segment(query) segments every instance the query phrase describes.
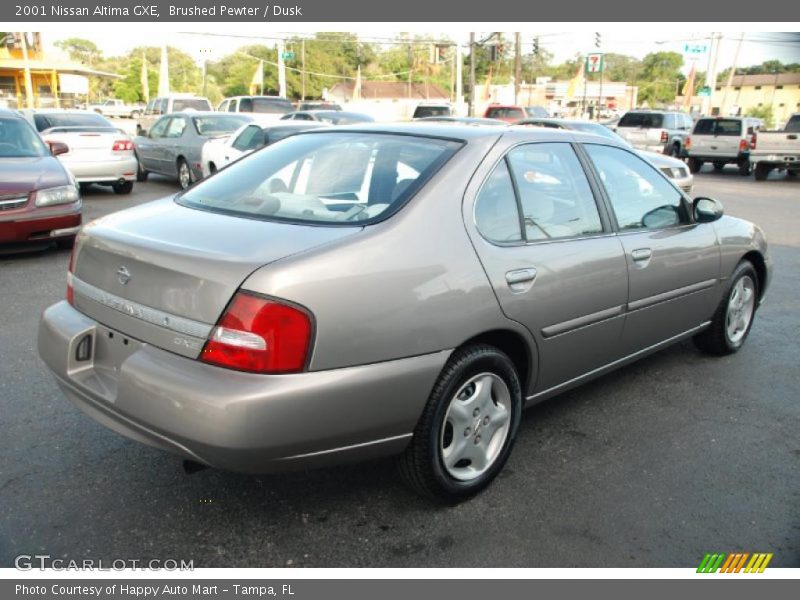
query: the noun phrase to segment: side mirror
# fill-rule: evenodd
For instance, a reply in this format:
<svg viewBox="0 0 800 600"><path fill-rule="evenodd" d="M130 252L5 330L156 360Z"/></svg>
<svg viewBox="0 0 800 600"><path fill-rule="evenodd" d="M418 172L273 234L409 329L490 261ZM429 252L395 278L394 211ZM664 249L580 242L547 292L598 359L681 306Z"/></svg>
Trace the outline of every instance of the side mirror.
<svg viewBox="0 0 800 600"><path fill-rule="evenodd" d="M724 213L723 205L718 201L714 199L706 197L699 197L694 199L692 204L694 221L698 223L708 223L713 222L721 218Z"/></svg>
<svg viewBox="0 0 800 600"><path fill-rule="evenodd" d="M52 156L56 156L61 155L69 152L69 148L67 144L62 142L57 142L48 142Z"/></svg>

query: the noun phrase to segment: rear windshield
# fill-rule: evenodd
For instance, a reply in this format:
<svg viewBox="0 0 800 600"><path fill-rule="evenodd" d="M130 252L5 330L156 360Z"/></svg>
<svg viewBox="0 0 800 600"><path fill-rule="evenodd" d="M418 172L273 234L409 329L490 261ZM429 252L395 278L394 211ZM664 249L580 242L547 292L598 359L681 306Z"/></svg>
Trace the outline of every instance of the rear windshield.
<svg viewBox="0 0 800 600"><path fill-rule="evenodd" d="M343 125L359 123L373 122L374 120L371 116L363 114L338 111L315 111L313 113L318 120L325 123L336 125Z"/></svg>
<svg viewBox="0 0 800 600"><path fill-rule="evenodd" d="M420 118L442 116L450 116L451 112L450 108L446 106L418 106L413 114L413 118Z"/></svg>
<svg viewBox="0 0 800 600"><path fill-rule="evenodd" d="M231 115L222 115L220 116L212 116L194 117L193 122L198 134L204 136L212 136L221 135L233 132L250 120L246 117Z"/></svg>
<svg viewBox="0 0 800 600"><path fill-rule="evenodd" d="M534 117L545 118L549 116L548 111L544 108L540 106L530 106L525 108L526 113L530 117Z"/></svg>
<svg viewBox="0 0 800 600"><path fill-rule="evenodd" d="M741 130L742 124L740 120L732 119L700 119L696 124L693 133L695 135L737 136L741 135Z"/></svg>
<svg viewBox="0 0 800 600"><path fill-rule="evenodd" d="M28 123L19 118L0 118L0 158L40 157L48 154L47 148L39 136Z"/></svg>
<svg viewBox="0 0 800 600"><path fill-rule="evenodd" d="M663 115L656 113L626 113L620 120L617 127L659 128L663 125Z"/></svg>
<svg viewBox="0 0 800 600"><path fill-rule="evenodd" d="M179 112L188 109L203 111L212 110L212 106L208 100L204 98L197 98L179 99L173 99L172 112Z"/></svg>
<svg viewBox="0 0 800 600"><path fill-rule="evenodd" d="M294 110L292 105L288 100L276 98L241 98L239 105L239 112L250 112L264 114L286 114Z"/></svg>
<svg viewBox="0 0 800 600"><path fill-rule="evenodd" d="M86 113L44 113L34 114L33 119L37 130L41 132L47 130L55 128L69 128L65 130L80 131L92 131L100 129L116 130L116 128L104 117L96 113L88 112Z"/></svg>
<svg viewBox="0 0 800 600"><path fill-rule="evenodd" d="M182 205L221 213L276 220L317 224L361 224L376 220L383 212L396 210L409 198L457 151L461 144L454 141L403 135L354 132L314 133L296 135L270 146L232 164L213 177L199 183L178 197L176 201Z"/></svg>
<svg viewBox="0 0 800 600"><path fill-rule="evenodd" d="M485 116L489 118L515 118L520 119L525 117L526 115L522 109L509 107L488 108Z"/></svg>

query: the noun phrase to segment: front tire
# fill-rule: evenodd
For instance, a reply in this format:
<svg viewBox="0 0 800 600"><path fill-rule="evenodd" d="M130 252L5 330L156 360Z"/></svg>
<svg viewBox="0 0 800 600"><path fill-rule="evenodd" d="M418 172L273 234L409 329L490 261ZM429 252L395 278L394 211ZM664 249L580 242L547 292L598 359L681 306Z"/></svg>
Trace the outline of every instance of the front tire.
<svg viewBox="0 0 800 600"><path fill-rule="evenodd" d="M413 439L398 461L401 474L408 484L419 494L451 503L456 503L470 498L488 486L501 470L511 452L521 418L522 398L521 384L514 365L506 354L494 347L480 344L459 349L451 356L436 383L414 432Z"/></svg>
<svg viewBox="0 0 800 600"><path fill-rule="evenodd" d="M136 182L144 182L148 180L149 173L143 166L138 156L136 156L137 160L137 165Z"/></svg>
<svg viewBox="0 0 800 600"><path fill-rule="evenodd" d="M721 356L735 353L742 347L750 331L755 315L759 293L759 281L754 266L747 260L742 260L733 272L728 289L714 313L711 324L707 329L694 337L694 342L700 350L710 354Z"/></svg>
<svg viewBox="0 0 800 600"><path fill-rule="evenodd" d="M693 157L689 157L688 161L688 165L691 173L695 174L699 172L703 165L703 161Z"/></svg>

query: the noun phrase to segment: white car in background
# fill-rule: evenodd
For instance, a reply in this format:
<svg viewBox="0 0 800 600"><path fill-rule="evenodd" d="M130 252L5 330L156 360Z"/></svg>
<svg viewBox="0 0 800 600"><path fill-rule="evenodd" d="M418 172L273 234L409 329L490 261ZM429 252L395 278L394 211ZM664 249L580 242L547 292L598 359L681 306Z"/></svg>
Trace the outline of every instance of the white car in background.
<svg viewBox="0 0 800 600"><path fill-rule="evenodd" d="M78 183L85 187L93 183L110 186L116 194L129 194L133 188L137 170L137 162L134 152L133 140L104 117L96 112L81 110L37 109L20 111L31 122L44 140L49 143L60 142L68 145L69 151L57 157L72 174Z"/></svg>
<svg viewBox="0 0 800 600"><path fill-rule="evenodd" d="M330 126L324 123L310 121L300 122L275 121L268 116L264 119L254 114L254 120L244 125L229 136L222 136L210 139L204 145L201 152L201 166L203 178L207 177L243 156L263 147L274 143L294 133L314 128Z"/></svg>

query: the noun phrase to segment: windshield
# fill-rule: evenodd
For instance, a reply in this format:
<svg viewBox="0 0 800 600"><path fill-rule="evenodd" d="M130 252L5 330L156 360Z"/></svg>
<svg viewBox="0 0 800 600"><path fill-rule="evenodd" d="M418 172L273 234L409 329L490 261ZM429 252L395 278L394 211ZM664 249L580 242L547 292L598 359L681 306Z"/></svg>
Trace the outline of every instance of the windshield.
<svg viewBox="0 0 800 600"><path fill-rule="evenodd" d="M176 199L180 204L215 212L268 219L320 224L347 224L369 222L389 209L396 209L415 193L424 183L460 146L459 142L413 136L351 132L301 134L290 137L232 164L213 177L199 183Z"/></svg>
<svg viewBox="0 0 800 600"><path fill-rule="evenodd" d="M626 113L621 119L618 124L618 127L658 128L663 126L663 115L655 113Z"/></svg>
<svg viewBox="0 0 800 600"><path fill-rule="evenodd" d="M20 118L0 118L0 157L10 158L15 157L37 157L46 156L48 152L46 145L28 123Z"/></svg>
<svg viewBox="0 0 800 600"><path fill-rule="evenodd" d="M212 110L212 106L208 100L204 98L197 98L179 99L173 99L172 112L179 112L187 109L191 109L201 111L205 111Z"/></svg>
<svg viewBox="0 0 800 600"><path fill-rule="evenodd" d="M37 130L41 132L55 128L68 128L73 131L117 130L106 118L99 114L91 112L84 113L38 113L33 115L33 119Z"/></svg>
<svg viewBox="0 0 800 600"><path fill-rule="evenodd" d="M451 116L451 111L449 106L418 106L415 110L413 118L419 118L443 116Z"/></svg>
<svg viewBox="0 0 800 600"><path fill-rule="evenodd" d="M234 115L226 115L224 116L214 116L194 117L193 122L198 134L204 136L214 136L232 133L251 120L246 117Z"/></svg>

